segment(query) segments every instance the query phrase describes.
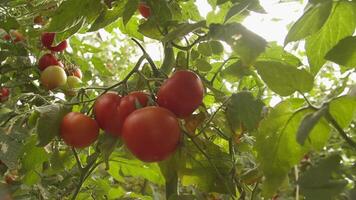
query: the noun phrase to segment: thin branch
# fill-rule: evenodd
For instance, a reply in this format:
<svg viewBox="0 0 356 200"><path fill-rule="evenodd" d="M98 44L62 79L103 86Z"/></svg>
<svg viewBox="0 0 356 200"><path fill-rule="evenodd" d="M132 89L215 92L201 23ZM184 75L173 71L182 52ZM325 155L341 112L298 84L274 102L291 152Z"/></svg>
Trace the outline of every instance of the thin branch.
<svg viewBox="0 0 356 200"><path fill-rule="evenodd" d="M209 156L199 145L195 140L195 137L191 136L190 134L185 131L183 131L184 134L189 138L190 138L193 143L196 147L203 155L208 161L211 166L213 167L217 174L220 180L224 182L225 187L229 190L230 194L232 194L232 193L229 187L225 181L224 177L222 175L219 170L216 166L211 160ZM236 198L232 196L232 199L234 199Z"/></svg>
<svg viewBox="0 0 356 200"><path fill-rule="evenodd" d="M229 63L229 61L234 59L238 59L238 57L231 57L227 59L221 64L221 65L217 71L212 78L210 82L212 85L215 80L217 76L222 70L225 65L225 63L226 65L228 61Z"/></svg>
<svg viewBox="0 0 356 200"><path fill-rule="evenodd" d="M182 46L172 42L172 46L183 51L188 51L198 43L207 39L207 35L202 35L204 36L199 36L194 42L189 45L185 46Z"/></svg>
<svg viewBox="0 0 356 200"><path fill-rule="evenodd" d="M131 38L139 47L143 53L144 55L144 56L149 63L152 69L153 73L157 76L160 74L165 74L161 72L160 72L152 59L147 52L139 42L139 40L138 42L135 38Z"/></svg>
<svg viewBox="0 0 356 200"><path fill-rule="evenodd" d="M356 150L356 144L347 134L334 118L329 112L326 115L326 119L333 125L340 135L350 146Z"/></svg>
<svg viewBox="0 0 356 200"><path fill-rule="evenodd" d="M78 167L80 170L80 171L84 169L83 168L81 162L77 153L74 147L72 147L72 151L75 157Z"/></svg>

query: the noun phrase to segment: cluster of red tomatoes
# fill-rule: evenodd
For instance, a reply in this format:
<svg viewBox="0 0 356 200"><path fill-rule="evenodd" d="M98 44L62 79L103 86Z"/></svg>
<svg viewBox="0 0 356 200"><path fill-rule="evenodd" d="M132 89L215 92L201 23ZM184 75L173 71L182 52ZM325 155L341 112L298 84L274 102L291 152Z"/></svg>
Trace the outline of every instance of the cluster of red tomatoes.
<svg viewBox="0 0 356 200"><path fill-rule="evenodd" d="M51 52L43 55L38 61L38 66L41 72L41 82L44 87L49 90L57 88L61 86L65 89L70 91L72 89L78 86L81 82L82 74L79 68L74 68L64 67L63 63L56 58L55 53L57 52L61 52L65 50L68 45L66 39L58 44L53 46L55 38L56 33L43 33L41 37L42 46L51 51Z"/></svg>
<svg viewBox="0 0 356 200"><path fill-rule="evenodd" d="M106 133L122 138L127 148L139 159L146 162L155 162L164 160L175 151L178 146L181 137L181 133L178 118L182 119L191 115L202 103L204 92L204 87L198 75L190 71L185 70L176 72L162 84L157 94L157 98L156 103L150 100L150 96L146 93L138 91L132 92L126 96L122 97L115 93L109 92L99 97L94 104L94 112L95 120L83 114L72 112L66 115L62 121L60 134L64 141L69 145L78 148L86 147L92 144L97 138L99 134L99 128L103 129Z"/></svg>

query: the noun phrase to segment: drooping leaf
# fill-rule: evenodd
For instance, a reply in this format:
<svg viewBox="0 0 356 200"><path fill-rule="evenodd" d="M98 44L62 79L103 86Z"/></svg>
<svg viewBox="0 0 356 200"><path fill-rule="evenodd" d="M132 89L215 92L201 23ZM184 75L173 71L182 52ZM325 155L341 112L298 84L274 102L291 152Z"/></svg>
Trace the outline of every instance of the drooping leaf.
<svg viewBox="0 0 356 200"><path fill-rule="evenodd" d="M305 103L302 99L289 99L277 105L261 123L257 133L256 142L257 157L261 165L261 168L265 177L265 181L263 183L263 196L267 197L271 197L283 183L287 176L291 168L301 160L305 153L313 149L319 150L322 149L329 137L329 133L330 129L328 125L322 121L316 125L309 135L309 138L303 147L299 145L296 139L297 130L304 117L313 111L309 109L300 107Z"/></svg>
<svg viewBox="0 0 356 200"><path fill-rule="evenodd" d="M348 96L343 96L332 100L329 104L329 112L342 128L345 128L349 126L351 122L355 119L356 115L356 100L354 97Z"/></svg>
<svg viewBox="0 0 356 200"><path fill-rule="evenodd" d="M120 3L112 9L108 10L103 10L99 16L96 19L88 31L96 31L112 23L121 17L122 17L124 10L125 1Z"/></svg>
<svg viewBox="0 0 356 200"><path fill-rule="evenodd" d="M52 32L62 32L67 30L71 28L76 25L83 20L90 21L96 18L100 13L103 8L103 5L100 0L73 0L69 1L63 1L59 7L54 13L48 26L45 31ZM77 9L79 8L86 8L84 9Z"/></svg>
<svg viewBox="0 0 356 200"><path fill-rule="evenodd" d="M226 111L227 119L234 130L236 130L240 128L240 123L250 131L255 130L258 126L258 124L261 119L261 114L264 104L261 100L255 99L255 98L252 93L245 91L247 92L242 92L235 94L232 95Z"/></svg>
<svg viewBox="0 0 356 200"><path fill-rule="evenodd" d="M313 88L314 80L313 76L308 72L304 69L299 69L286 63L277 62L273 61L260 61L255 64L258 73L262 79L267 85L271 90L282 96L288 96L292 94L297 91L302 92L309 92Z"/></svg>
<svg viewBox="0 0 356 200"><path fill-rule="evenodd" d="M327 107L322 107L321 109L313 113L306 115L300 125L298 129L297 136L297 140L300 145L304 145L305 141L306 140L313 129L318 123L321 118L325 115L328 109Z"/></svg>
<svg viewBox="0 0 356 200"><path fill-rule="evenodd" d="M125 27L126 25L129 21L136 11L138 7L139 3L139 0L128 0L125 5L123 13L123 23Z"/></svg>
<svg viewBox="0 0 356 200"><path fill-rule="evenodd" d="M316 75L325 62L324 57L339 41L347 36L351 36L354 32L356 25L356 5L354 2L342 1L334 2L333 8L330 16L322 28L318 32L313 34L307 38L306 43L306 52L311 69L312 74Z"/></svg>
<svg viewBox="0 0 356 200"><path fill-rule="evenodd" d="M240 2L238 2L232 6L228 12L225 17L225 22L227 21L235 15L237 15L241 13L247 9L251 3L253 1L248 0L244 0Z"/></svg>
<svg viewBox="0 0 356 200"><path fill-rule="evenodd" d="M326 54L325 58L338 64L341 65L345 66L349 68L356 68L356 36L350 36L343 39Z"/></svg>
<svg viewBox="0 0 356 200"><path fill-rule="evenodd" d="M315 5L305 12L301 18L299 18L297 22L295 22L289 31L285 39L284 45L285 43L285 45L289 43L289 42L296 41L303 39L308 36L318 31L324 24L328 18L332 9L332 1L325 1L321 3L316 5Z"/></svg>
<svg viewBox="0 0 356 200"><path fill-rule="evenodd" d="M301 188L301 192L307 199L324 200L329 200L334 199L334 197L342 191L347 184L347 180L337 179L332 179L332 173L337 173L340 167L341 156L337 155L332 155L322 160L315 166L313 166L300 177L299 183Z"/></svg>
<svg viewBox="0 0 356 200"><path fill-rule="evenodd" d="M37 145L41 147L45 146L52 141L55 137L59 135L60 127L61 122L63 117L68 113L69 113L71 109L65 106L57 104L52 104L54 105L50 105L36 108L36 111L40 113L39 120L38 118L37 125L38 143Z"/></svg>
<svg viewBox="0 0 356 200"><path fill-rule="evenodd" d="M168 42L173 40L178 39L198 29L206 26L206 22L205 21L201 21L193 24L187 23L186 23L179 26L175 29L167 34L162 40L162 42Z"/></svg>
<svg viewBox="0 0 356 200"><path fill-rule="evenodd" d="M292 54L284 50L283 47L279 46L275 43L269 43L267 49L266 47L266 51L261 54L258 58L257 61L273 61L286 63L293 66L298 67L302 65L302 64L299 58Z"/></svg>

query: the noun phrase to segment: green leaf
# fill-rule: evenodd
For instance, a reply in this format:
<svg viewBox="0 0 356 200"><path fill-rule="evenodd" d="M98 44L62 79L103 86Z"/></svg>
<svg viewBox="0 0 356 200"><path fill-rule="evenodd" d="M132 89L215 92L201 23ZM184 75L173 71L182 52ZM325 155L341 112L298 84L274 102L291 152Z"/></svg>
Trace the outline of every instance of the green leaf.
<svg viewBox="0 0 356 200"><path fill-rule="evenodd" d="M231 23L229 24L223 24L225 25L217 24L211 24L209 28L210 30L210 34L213 39L222 40L230 44L236 54L240 56L243 63L248 66L252 64L257 58L260 54L264 52L267 45L267 42L261 37L246 28L242 25L238 23Z"/></svg>
<svg viewBox="0 0 356 200"><path fill-rule="evenodd" d="M37 145L42 147L45 146L51 142L55 137L59 135L61 121L64 116L71 111L71 109L62 105L56 104L52 104L54 105L50 105L36 108L36 111L40 113L39 120L38 118L37 125L38 143Z"/></svg>
<svg viewBox="0 0 356 200"><path fill-rule="evenodd" d="M162 42L168 42L173 40L178 39L198 29L206 26L206 21L201 21L193 24L187 23L185 23L180 25L175 29L167 34L162 40Z"/></svg>
<svg viewBox="0 0 356 200"><path fill-rule="evenodd" d="M11 130L9 131L5 129L0 127L0 132L3 134L0 134L0 160L10 169L17 169L18 165L18 158L20 154L23 144L19 141L12 137L11 132Z"/></svg>
<svg viewBox="0 0 356 200"><path fill-rule="evenodd" d="M102 60L101 59L97 57L93 57L91 60L91 61L93 64L95 69L98 70L99 73L103 76L111 76L112 74L107 68L104 64Z"/></svg>
<svg viewBox="0 0 356 200"><path fill-rule="evenodd" d="M198 58L200 59L196 59L195 61L195 65L198 70L202 72L208 72L212 69L212 65L204 59Z"/></svg>
<svg viewBox="0 0 356 200"><path fill-rule="evenodd" d="M99 139L98 146L100 150L101 154L106 165L106 169L109 169L109 160L110 156L118 145L119 143L119 142L118 138L110 134L106 133Z"/></svg>
<svg viewBox="0 0 356 200"><path fill-rule="evenodd" d="M128 0L126 4L125 5L123 13L123 23L125 27L127 23L128 23L131 18L135 13L137 9L139 4L139 0Z"/></svg>
<svg viewBox="0 0 356 200"><path fill-rule="evenodd" d="M228 81L232 83L233 83L245 76L249 75L251 74L249 68L243 65L243 64L240 60L234 63L233 63L225 68L222 72L222 76Z"/></svg>
<svg viewBox="0 0 356 200"><path fill-rule="evenodd" d="M106 9L103 11L101 13L96 19L88 31L96 31L100 29L105 27L105 26L109 25L117 20L121 17L122 17L124 11L124 7L126 0L125 1L120 3L112 9L108 10Z"/></svg>
<svg viewBox="0 0 356 200"><path fill-rule="evenodd" d="M226 22L235 15L237 15L241 13L247 9L251 3L251 1L249 0L244 0L242 1L237 3L232 6L226 15L225 18L224 22Z"/></svg>
<svg viewBox="0 0 356 200"><path fill-rule="evenodd" d="M257 133L256 142L257 157L260 163L261 168L265 177L262 188L263 188L263 196L267 197L271 197L283 183L287 176L291 168L301 160L305 153L313 149L321 150L327 141L329 137L330 128L327 123L318 123L311 132L307 141L304 146L299 145L296 140L296 136L298 128L304 117L314 111L307 108L301 108L304 102L302 99L289 99L277 105L261 123Z"/></svg>
<svg viewBox="0 0 356 200"><path fill-rule="evenodd" d="M230 173L233 166L232 162L229 155L219 146L209 141L200 139L198 137L194 138L194 142L185 142L185 146L181 148L181 152L186 159L186 162L182 163L178 171L182 185L184 186L195 185L202 191L209 192L216 192L224 194L234 194L235 188L233 182L233 178ZM203 151L205 152L208 158L202 155L197 146Z"/></svg>
<svg viewBox="0 0 356 200"><path fill-rule="evenodd" d="M327 113L328 108L326 107L322 107L321 109L313 113L306 115L300 125L298 129L297 136L297 140L300 145L304 145L305 141L306 140L313 129L324 115Z"/></svg>
<svg viewBox="0 0 356 200"><path fill-rule="evenodd" d="M347 96L343 96L332 100L329 104L329 111L330 113L339 125L343 128L347 128L354 119L355 119L356 115L356 101L355 97Z"/></svg>
<svg viewBox="0 0 356 200"><path fill-rule="evenodd" d="M20 25L16 19L12 17L8 17L0 20L1 28L5 30L7 32L8 32L12 29L15 30L19 28L20 26Z"/></svg>
<svg viewBox="0 0 356 200"><path fill-rule="evenodd" d="M347 36L350 36L354 33L356 25L356 3L345 1L334 2L333 9L329 18L324 25L318 32L311 35L306 41L306 52L311 69L312 74L316 75L325 62L324 57L339 41Z"/></svg>
<svg viewBox="0 0 356 200"><path fill-rule="evenodd" d="M282 96L288 96L292 94L297 91L305 93L310 91L313 87L314 79L312 75L304 69L299 69L286 63L282 63L273 61L267 62L269 61L261 61L254 64L257 70L262 79L267 85L271 90Z"/></svg>
<svg viewBox="0 0 356 200"><path fill-rule="evenodd" d="M323 200L329 200L334 199L335 196L341 192L347 184L347 180L338 180L332 179L332 173L338 173L340 166L341 157L338 155L332 155L320 161L316 166L312 166L310 169L302 174L298 182L299 182L302 194L308 199Z"/></svg>
<svg viewBox="0 0 356 200"><path fill-rule="evenodd" d="M239 92L241 93L234 94L232 95L226 111L227 119L229 122L230 126L232 126L233 130L237 130L240 129L240 123L250 131L255 130L258 126L258 124L261 119L262 114L261 113L264 106L264 104L261 100L255 99L255 98L252 93L248 92Z"/></svg>
<svg viewBox="0 0 356 200"><path fill-rule="evenodd" d="M138 32L139 32L145 36L152 39L160 40L164 37L163 36L157 27L156 22L152 20L149 19L140 24L138 28Z"/></svg>
<svg viewBox="0 0 356 200"><path fill-rule="evenodd" d="M36 146L36 138L32 137L24 146L22 150L23 152L23 156L21 160L22 164L22 169L24 169L26 171L34 170L38 167L41 167L43 162L47 161L49 158L48 154L45 150L44 148Z"/></svg>
<svg viewBox="0 0 356 200"><path fill-rule="evenodd" d="M198 52L202 55L207 56L211 56L212 54L212 49L209 43L210 42L203 42L199 44L198 47Z"/></svg>
<svg viewBox="0 0 356 200"><path fill-rule="evenodd" d="M326 54L325 58L338 64L341 65L345 66L349 68L356 68L356 36L350 36L343 39Z"/></svg>
<svg viewBox="0 0 356 200"><path fill-rule="evenodd" d="M302 64L299 58L292 54L284 50L283 47L279 46L276 43L272 42L274 43L269 43L267 48L265 52L264 52L258 57L257 61L273 61L286 63L293 66L298 67L302 65Z"/></svg>
<svg viewBox="0 0 356 200"><path fill-rule="evenodd" d="M209 43L213 54L218 55L222 54L224 52L224 48L223 44L219 41L215 40L211 41Z"/></svg>
<svg viewBox="0 0 356 200"><path fill-rule="evenodd" d="M295 22L289 31L285 39L284 45L285 43L285 45L292 41L297 41L302 39L318 31L324 24L328 18L332 9L332 1L325 1L321 3L313 6L306 11L301 18L299 18L297 22Z"/></svg>
<svg viewBox="0 0 356 200"><path fill-rule="evenodd" d="M72 0L68 1L63 1L59 7L53 14L50 22L45 31L52 32L62 32L67 30L75 26L84 20L86 21L90 21L96 18L100 13L103 8L103 5L100 0ZM78 9L80 8L86 8L84 9Z"/></svg>
<svg viewBox="0 0 356 200"><path fill-rule="evenodd" d="M115 154L114 154L110 162L110 168L108 172L115 178L119 181L122 173L125 176L141 177L150 181L157 184L162 185L164 184L164 180L159 168L157 164L149 164L136 160L131 160L121 157L115 156Z"/></svg>

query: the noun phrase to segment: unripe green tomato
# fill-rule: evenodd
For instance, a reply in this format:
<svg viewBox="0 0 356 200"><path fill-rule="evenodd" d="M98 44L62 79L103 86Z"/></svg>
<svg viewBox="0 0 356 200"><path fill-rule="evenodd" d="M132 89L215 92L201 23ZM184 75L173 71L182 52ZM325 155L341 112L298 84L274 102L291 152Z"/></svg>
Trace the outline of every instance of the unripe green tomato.
<svg viewBox="0 0 356 200"><path fill-rule="evenodd" d="M66 85L69 89L73 89L78 88L80 87L82 83L81 79L76 76L68 76Z"/></svg>
<svg viewBox="0 0 356 200"><path fill-rule="evenodd" d="M67 77L66 73L62 67L55 65L54 65L46 68L41 74L41 82L44 86L46 88L49 90L57 88L57 87L65 85L67 81Z"/></svg>
<svg viewBox="0 0 356 200"><path fill-rule="evenodd" d="M80 87L82 83L81 79L76 76L69 76L67 77L67 81L66 83L62 88L64 91L66 95L71 96L75 96L77 92L76 91L75 89Z"/></svg>

